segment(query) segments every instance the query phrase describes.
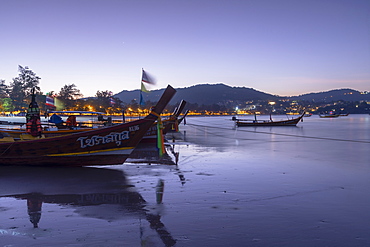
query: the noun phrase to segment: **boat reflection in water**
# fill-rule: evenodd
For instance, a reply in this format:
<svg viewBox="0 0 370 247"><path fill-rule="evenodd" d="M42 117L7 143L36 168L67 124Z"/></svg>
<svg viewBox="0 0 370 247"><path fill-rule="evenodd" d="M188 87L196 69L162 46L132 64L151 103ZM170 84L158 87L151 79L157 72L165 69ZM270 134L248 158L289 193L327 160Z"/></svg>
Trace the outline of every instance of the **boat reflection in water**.
<svg viewBox="0 0 370 247"><path fill-rule="evenodd" d="M114 217L120 217L121 214L128 213L139 218L145 218L149 223L151 228L155 230L166 247L175 245L176 241L161 221L161 216L146 209L146 202L142 196L129 184L123 171L103 168L81 167L64 168L48 167L0 167L0 172L1 176L0 183L1 188L0 197L11 197L27 201L27 207L30 221L35 229L42 223L42 204L46 203L72 206L83 210L84 206L97 207L94 211L95 215L88 214L82 216L104 218L105 213L115 214ZM163 194L163 180L160 180L157 190L157 203L161 203L161 199ZM116 211L112 212L113 208L109 205L116 205Z"/></svg>
<svg viewBox="0 0 370 247"><path fill-rule="evenodd" d="M166 152L160 157L158 149L155 144L151 143L140 143L134 150L130 155L126 161L126 163L142 164L151 165L155 164L160 165L169 165L175 169L179 177L182 184L185 185L185 177L181 171L178 167L179 156L179 152L175 152L175 145L165 144L165 148Z"/></svg>
<svg viewBox="0 0 370 247"><path fill-rule="evenodd" d="M172 165L177 165L178 160L178 156L179 154L175 152L173 146L166 144L165 145L166 152L161 156L160 155L158 149L155 144L149 143L140 143L129 156L127 160L126 159L126 163L139 163L151 165L151 164Z"/></svg>

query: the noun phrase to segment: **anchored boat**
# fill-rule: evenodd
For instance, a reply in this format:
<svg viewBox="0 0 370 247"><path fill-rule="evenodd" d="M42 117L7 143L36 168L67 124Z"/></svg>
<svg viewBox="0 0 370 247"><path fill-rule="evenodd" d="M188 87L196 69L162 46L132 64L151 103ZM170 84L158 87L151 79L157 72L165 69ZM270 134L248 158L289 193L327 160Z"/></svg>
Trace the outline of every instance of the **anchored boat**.
<svg viewBox="0 0 370 247"><path fill-rule="evenodd" d="M255 115L255 119L251 120L247 119L238 119L234 116L232 119L238 127L251 126L295 126L297 125L299 121L301 121L305 113L304 113L299 116L300 117L285 120L275 121L270 117L270 119L268 120L257 120L257 118Z"/></svg>
<svg viewBox="0 0 370 247"><path fill-rule="evenodd" d="M68 135L64 135L47 138L42 138L42 128L40 128L40 123L37 117L37 105L33 105L28 116L27 127L26 131L35 138L30 140L16 141L3 137L0 141L0 165L19 165L48 166L82 166L105 165L122 164L141 140L148 130L158 118L160 114L172 98L176 91L169 85L160 99L149 115L142 119L134 121Z"/></svg>

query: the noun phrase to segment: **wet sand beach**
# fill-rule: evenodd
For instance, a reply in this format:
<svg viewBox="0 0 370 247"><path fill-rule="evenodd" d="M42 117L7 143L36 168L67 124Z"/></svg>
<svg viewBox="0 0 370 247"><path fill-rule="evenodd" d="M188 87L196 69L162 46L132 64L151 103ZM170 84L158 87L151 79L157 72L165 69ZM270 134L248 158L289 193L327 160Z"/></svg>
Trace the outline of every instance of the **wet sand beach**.
<svg viewBox="0 0 370 247"><path fill-rule="evenodd" d="M159 159L154 146L140 147L125 164L105 167L55 168L0 167L0 246L218 246L370 246L370 212L370 115L350 115L334 119L321 119L317 116L306 118L295 127L246 127L235 128L230 116L220 117L188 117L185 125L180 125L180 132L172 137L168 134L167 155ZM276 120L282 119L287 116L276 116Z"/></svg>

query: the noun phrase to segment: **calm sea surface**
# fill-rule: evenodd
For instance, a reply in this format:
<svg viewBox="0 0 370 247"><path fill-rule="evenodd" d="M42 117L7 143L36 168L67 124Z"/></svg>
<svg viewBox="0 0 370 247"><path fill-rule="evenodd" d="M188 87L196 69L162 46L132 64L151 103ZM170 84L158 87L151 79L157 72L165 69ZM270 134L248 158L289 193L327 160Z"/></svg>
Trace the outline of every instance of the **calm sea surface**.
<svg viewBox="0 0 370 247"><path fill-rule="evenodd" d="M65 168L22 168L0 167L0 246L189 246L370 246L370 115L350 115L344 118L322 119L317 116L307 117L295 127L235 127L230 117L188 117L186 126L180 125L180 133L168 138L167 155L159 159L155 147L147 146L137 149L125 164L105 167ZM287 116L274 116L275 120L283 119Z"/></svg>

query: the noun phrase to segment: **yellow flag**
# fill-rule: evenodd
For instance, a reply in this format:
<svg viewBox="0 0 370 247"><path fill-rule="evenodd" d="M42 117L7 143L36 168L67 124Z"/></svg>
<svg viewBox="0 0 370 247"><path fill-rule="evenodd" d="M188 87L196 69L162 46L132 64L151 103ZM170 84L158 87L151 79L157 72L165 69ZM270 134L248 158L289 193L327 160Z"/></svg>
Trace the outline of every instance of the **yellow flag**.
<svg viewBox="0 0 370 247"><path fill-rule="evenodd" d="M147 92L145 93L149 92L145 87L143 83L141 81L141 91L143 92Z"/></svg>

